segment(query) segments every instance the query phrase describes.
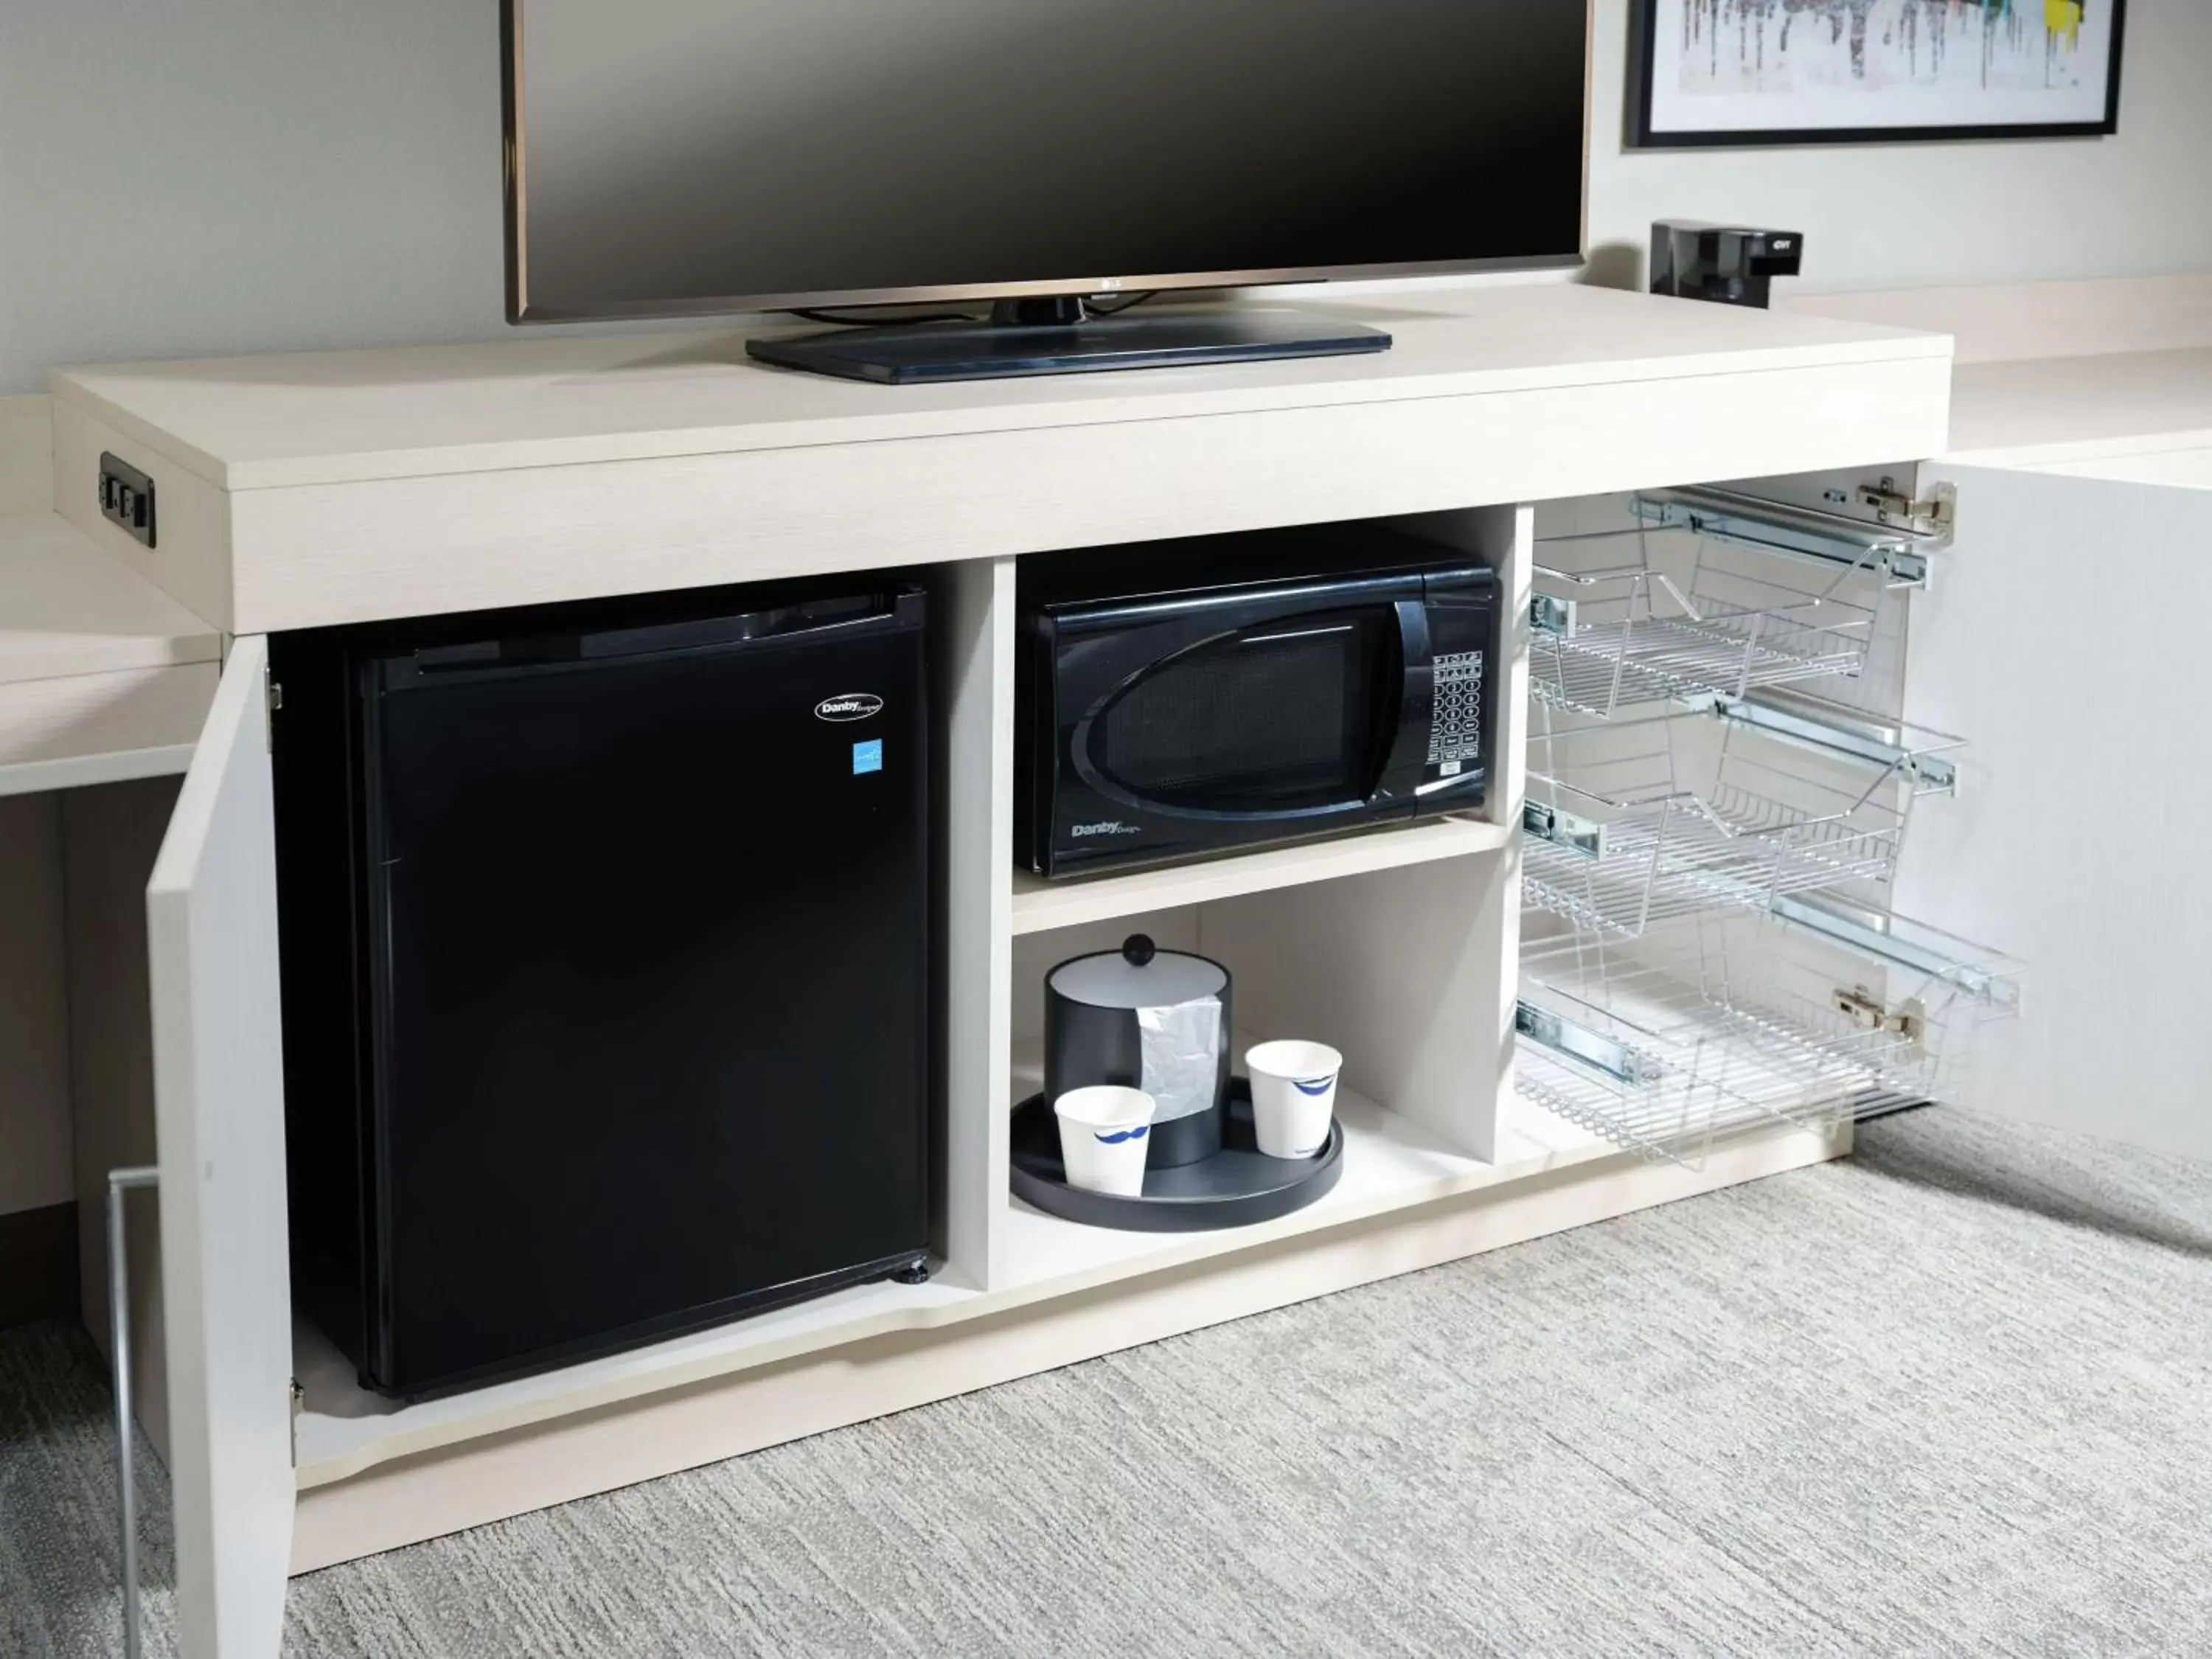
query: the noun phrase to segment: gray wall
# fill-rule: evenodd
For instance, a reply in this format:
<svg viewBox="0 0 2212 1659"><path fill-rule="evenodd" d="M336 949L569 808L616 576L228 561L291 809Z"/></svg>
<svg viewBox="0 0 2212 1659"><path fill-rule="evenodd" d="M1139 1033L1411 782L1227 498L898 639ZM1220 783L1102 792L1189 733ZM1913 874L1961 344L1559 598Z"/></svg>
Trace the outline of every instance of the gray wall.
<svg viewBox="0 0 2212 1659"><path fill-rule="evenodd" d="M1596 0L1599 36L1594 70L1590 236L1594 248L1620 240L1647 246L1650 220L1669 216L1723 218L1799 229L1807 234L1808 289L1903 287L2212 270L2212 102L2205 78L2212 65L2212 4L2206 0L2127 0L2119 133L2111 138L1899 145L1790 147L1761 150L1627 151L1620 143L1629 0Z"/></svg>
<svg viewBox="0 0 2212 1659"><path fill-rule="evenodd" d="M37 389L47 366L73 361L495 337L501 333L495 17L494 0L0 0L0 392ZM1808 234L1812 287L1850 288L2212 269L2212 216L2203 206L2212 145L2212 100L2202 82L2212 56L2212 6L2204 0L2131 0L2121 136L2114 140L1674 154L1625 154L1619 140L1629 0L1598 0L1590 232L1594 245L1641 246L1651 217L1674 213L1778 222ZM1598 264L1607 280L1633 279L1619 255Z"/></svg>
<svg viewBox="0 0 2212 1659"><path fill-rule="evenodd" d="M0 392L41 389L46 368L67 362L487 337L502 329L496 0L0 0Z"/></svg>

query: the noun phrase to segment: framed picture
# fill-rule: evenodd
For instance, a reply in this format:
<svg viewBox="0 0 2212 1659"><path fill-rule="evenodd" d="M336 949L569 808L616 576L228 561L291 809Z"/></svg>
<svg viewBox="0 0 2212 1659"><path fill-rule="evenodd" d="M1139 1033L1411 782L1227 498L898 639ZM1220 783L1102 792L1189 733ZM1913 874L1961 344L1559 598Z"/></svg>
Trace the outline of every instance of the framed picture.
<svg viewBox="0 0 2212 1659"><path fill-rule="evenodd" d="M1650 148L2100 135L2117 131L2124 0L1635 0L1638 38L1632 58L1632 143Z"/></svg>

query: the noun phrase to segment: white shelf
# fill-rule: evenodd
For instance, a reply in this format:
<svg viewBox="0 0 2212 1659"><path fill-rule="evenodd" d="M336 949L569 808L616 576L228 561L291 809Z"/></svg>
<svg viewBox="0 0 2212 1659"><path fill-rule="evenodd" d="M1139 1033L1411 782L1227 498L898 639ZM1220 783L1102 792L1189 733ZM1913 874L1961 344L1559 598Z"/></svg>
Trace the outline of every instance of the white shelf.
<svg viewBox="0 0 2212 1659"><path fill-rule="evenodd" d="M1340 1086L1336 1110L1346 1136L1343 1170L1336 1186L1319 1201L1275 1221L1247 1227L1194 1233L1155 1234L1092 1227L1048 1215L1016 1200L1012 1205L1007 1249L1016 1285L1047 1287L1055 1295L1181 1265L1492 1187L1523 1181L1551 1170L1608 1155L1615 1150L1601 1139L1530 1103L1518 1103L1500 1126L1501 1159L1495 1164L1477 1160L1406 1119Z"/></svg>
<svg viewBox="0 0 2212 1659"><path fill-rule="evenodd" d="M106 554L58 514L42 513L0 517L0 684L217 660L221 653L218 632L167 594Z"/></svg>
<svg viewBox="0 0 2212 1659"><path fill-rule="evenodd" d="M1604 1140L1524 1102L1501 1125L1501 1161L1488 1164L1455 1151L1416 1125L1346 1091L1338 1104L1346 1136L1343 1176L1329 1195L1303 1211L1260 1226L1170 1235L1123 1232L1062 1221L1009 1200L1013 1283L988 1294L940 1273L926 1285L869 1285L647 1347L445 1398L404 1405L362 1390L349 1365L319 1334L303 1327L296 1334L295 1370L307 1391L297 1432L297 1477L302 1489L324 1486L398 1458L899 1330L939 1327L1036 1303L1132 1276L1220 1255L1616 1155Z"/></svg>
<svg viewBox="0 0 2212 1659"><path fill-rule="evenodd" d="M221 642L216 630L94 544L60 516L44 512L0 516L0 795L34 793L184 771L214 694Z"/></svg>
<svg viewBox="0 0 2212 1659"><path fill-rule="evenodd" d="M1484 820L1449 817L1188 864L1109 875L1054 882L1018 870L1014 876L1011 926L1017 936L1431 861L1501 850L1515 832Z"/></svg>

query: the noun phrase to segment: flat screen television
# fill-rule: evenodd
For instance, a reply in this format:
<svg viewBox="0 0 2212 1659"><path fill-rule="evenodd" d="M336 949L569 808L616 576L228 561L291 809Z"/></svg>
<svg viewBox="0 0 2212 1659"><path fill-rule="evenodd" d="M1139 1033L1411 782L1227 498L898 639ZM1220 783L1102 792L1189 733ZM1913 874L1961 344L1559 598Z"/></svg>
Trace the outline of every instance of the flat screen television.
<svg viewBox="0 0 2212 1659"><path fill-rule="evenodd" d="M1085 323L1078 296L1577 263L1583 241L1588 0L506 0L508 314L519 322L921 303L999 302L999 321L1054 328Z"/></svg>

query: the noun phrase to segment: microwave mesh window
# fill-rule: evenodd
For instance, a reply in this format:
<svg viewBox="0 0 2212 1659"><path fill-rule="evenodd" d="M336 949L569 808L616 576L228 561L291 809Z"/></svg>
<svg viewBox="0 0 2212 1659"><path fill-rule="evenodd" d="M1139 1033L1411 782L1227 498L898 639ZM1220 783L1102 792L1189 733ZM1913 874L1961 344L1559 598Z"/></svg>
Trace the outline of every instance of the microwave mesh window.
<svg viewBox="0 0 2212 1659"><path fill-rule="evenodd" d="M1367 787L1376 744L1382 649L1372 627L1349 619L1237 635L1190 652L1136 682L1103 712L1093 730L1093 757L1102 771L1135 794L1170 804L1227 809L1255 805L1279 807L1322 805L1359 798Z"/></svg>

